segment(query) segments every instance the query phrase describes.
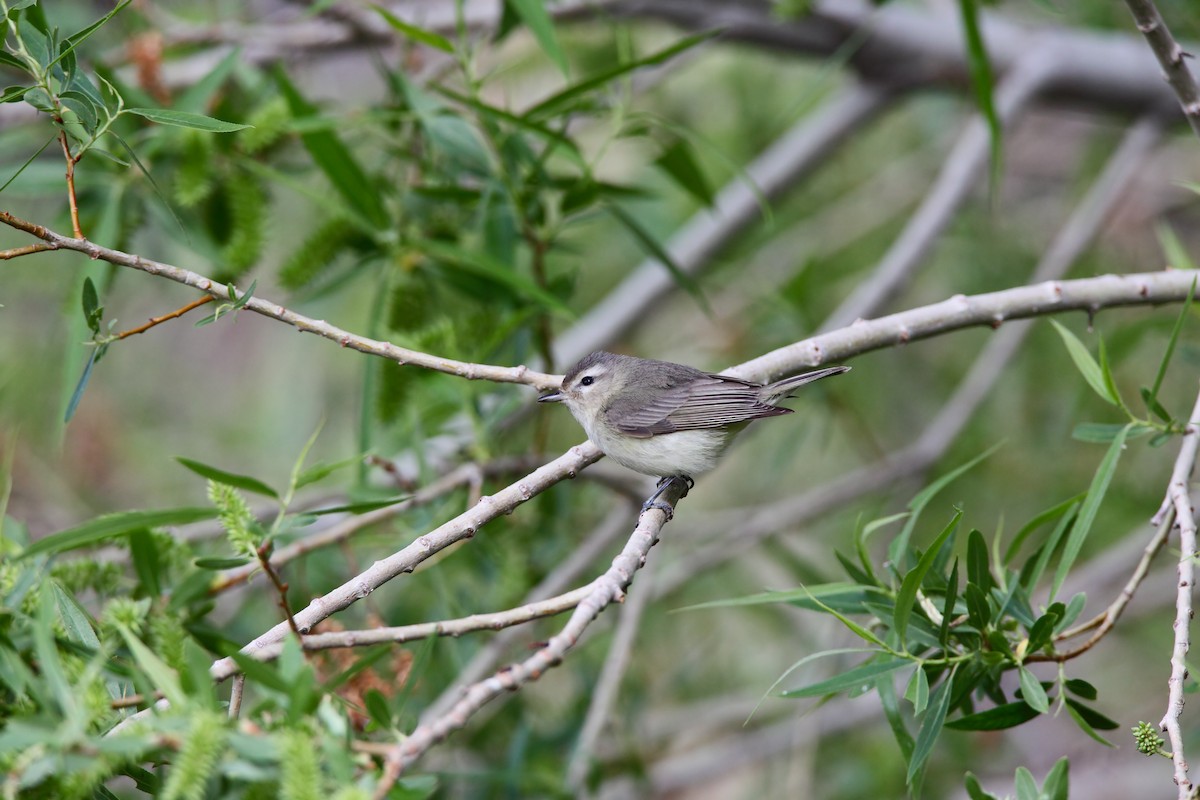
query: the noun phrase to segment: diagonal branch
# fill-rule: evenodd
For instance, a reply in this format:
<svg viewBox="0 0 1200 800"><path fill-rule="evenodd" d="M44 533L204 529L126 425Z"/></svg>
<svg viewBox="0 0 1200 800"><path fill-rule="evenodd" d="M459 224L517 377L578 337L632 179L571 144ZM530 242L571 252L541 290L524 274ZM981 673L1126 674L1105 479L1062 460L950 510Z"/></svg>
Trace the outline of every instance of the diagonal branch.
<svg viewBox="0 0 1200 800"><path fill-rule="evenodd" d="M1186 659L1190 644L1190 626L1193 614L1192 595L1195 578L1195 559L1197 555L1197 523L1189 492L1189 482L1195 467L1200 443L1200 397L1199 395L1184 434L1166 494L1167 510L1160 510L1154 517L1157 524L1173 512L1180 535L1180 555L1176 596L1176 616L1174 624L1174 642L1169 683L1168 710L1160 722L1160 729L1167 733L1173 752L1174 778L1179 790L1178 799L1187 800L1192 797L1192 787L1183 750L1184 742L1179 722L1184 706L1184 689L1188 674Z"/></svg>
<svg viewBox="0 0 1200 800"><path fill-rule="evenodd" d="M404 365L412 365L473 380L526 384L542 390L558 388L562 377L534 371L524 366L504 367L458 361L400 347L394 344L357 335L320 320L316 320L261 298L252 297L243 305L245 309L288 324L303 332L312 333L335 342L344 347L389 359ZM0 210L0 222L41 239L55 249L70 250L116 265L163 277L199 290L223 300L236 300L225 285L199 274L180 267L97 245L85 239L68 237Z"/></svg>
<svg viewBox="0 0 1200 800"><path fill-rule="evenodd" d="M1152 0L1126 0L1139 30L1145 37L1163 70L1164 77L1178 99L1183 112L1193 131L1200 137L1200 90L1185 60L1188 55L1173 37Z"/></svg>

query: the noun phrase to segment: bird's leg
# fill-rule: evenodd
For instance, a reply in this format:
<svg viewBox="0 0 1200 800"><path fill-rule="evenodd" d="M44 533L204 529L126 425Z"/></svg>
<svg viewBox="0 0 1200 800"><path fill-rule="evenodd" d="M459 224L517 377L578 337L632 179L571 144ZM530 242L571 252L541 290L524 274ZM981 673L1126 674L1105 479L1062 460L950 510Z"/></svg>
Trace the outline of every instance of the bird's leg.
<svg viewBox="0 0 1200 800"><path fill-rule="evenodd" d="M642 506L642 512L652 509L662 510L667 516L668 522L672 519L674 510L672 506L657 499L677 480L685 481L685 487L682 493L681 498L686 496L694 485L694 481L690 476L681 475L663 477L658 481L656 491Z"/></svg>

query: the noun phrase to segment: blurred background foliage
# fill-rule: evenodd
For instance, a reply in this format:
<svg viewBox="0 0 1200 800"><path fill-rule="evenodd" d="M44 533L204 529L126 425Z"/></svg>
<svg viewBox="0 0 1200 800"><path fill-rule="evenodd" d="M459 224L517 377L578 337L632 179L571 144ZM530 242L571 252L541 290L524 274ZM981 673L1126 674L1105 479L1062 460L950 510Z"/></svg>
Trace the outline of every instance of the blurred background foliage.
<svg viewBox="0 0 1200 800"><path fill-rule="evenodd" d="M218 134L122 115L113 126L135 155L89 153L76 168L81 228L91 241L181 266L364 335L460 360L567 368L549 358L556 340L644 260L659 260L679 284L611 348L717 370L810 335L888 250L975 107L967 93L916 93L848 139L693 278L682 278L662 248L765 148L853 80L839 65L638 20L593 18L551 23L537 3L510 2L491 31L409 31L401 18L351 6L385 28L342 47L262 60L236 31L268 37L275 23L345 21L338 4L169 2L128 6L78 48L82 68L113 86L129 107L172 108L252 127ZM85 278L99 288L105 323L124 330L194 299L185 288L66 252L5 261L0 276L0 450L10 454L5 549L121 509L208 506L206 480L175 462L181 456L283 487L305 443L320 429L307 463L355 462L297 495L300 505L371 500L411 492L457 463L562 451L583 437L568 415L531 407L530 388L471 382L359 355L244 312L196 329L190 316L113 345L91 375L69 424L63 418L93 344L78 307ZM776 605L672 612L690 604L844 578L832 552L849 552L856 523L898 511L923 484L1002 441L1004 446L938 497L915 536L927 543L959 507L964 528L1011 534L1037 513L1087 489L1105 447L1070 438L1079 421L1124 421L1086 387L1050 324L1038 321L1025 345L939 463L682 582L648 609L590 784L642 796L798 796L829 799L902 796L906 765L877 711L793 750L753 751L754 735L782 721L799 737L808 701L767 699L746 731L739 726L757 699L800 656L850 641L824 618ZM851 376L807 394L796 417L749 429L716 472L704 478L667 530L645 582L689 554L692 528L724 524L733 541L748 510L786 498L905 446L937 413L992 333L979 329L861 356ZM1044 102L1005 134L1001 184L980 181L916 275L881 312L1024 284L1052 235L1104 165L1129 119ZM603 462L592 470L617 480L561 483L463 545L337 617L344 627L429 621L517 605L612 509L637 506L621 489L631 476ZM227 539L180 543L147 533L162 585L110 550L82 563L64 555L46 566L97 622L100 647L152 672L129 641L137 633L180 674L205 657L171 638L178 623L211 651L250 640L281 618L263 577L212 602L173 604L159 596L185 581L196 558L238 558ZM558 796L611 626L602 625L567 663L469 725L427 762L442 797ZM1041 779L1061 754L1111 779L1114 797L1145 779L1169 789L1167 764L1144 762L1126 738L1112 755L1060 717L1044 716L1008 735L943 734L931 761L923 796L959 796L965 769L1002 785L1024 763ZM1167 262L1155 225L1168 225L1188 253L1200 239L1194 195L1177 184L1200 180L1196 143L1179 127L1148 158L1095 245L1071 268L1071 277L1161 269ZM1171 566L1163 565L1111 637L1071 666L1098 688L1103 712L1124 727L1162 715L1171 638ZM64 233L71 228L54 127L26 103L0 106L3 208ZM480 634L372 654L380 699L370 725L406 730L488 639ZM294 609L460 511L473 497L466 487L286 568ZM1131 442L1083 556L1089 562L1128 552L1161 500L1174 452ZM1100 330L1126 397L1152 380L1176 316L1147 307L1063 320L1093 349ZM242 796L289 795L280 776L310 759L287 717L308 707L261 675L248 692L277 725L260 784L223 777ZM1040 26L1132 31L1119 3L1003 3L993 12ZM1189 319L1159 398L1178 416L1191 404L1200 354ZM682 754L738 738L706 786L669 772ZM49 28L82 30L111 8L84 3L39 5ZM1200 24L1182 0L1160 4L1179 38L1200 38ZM277 667L290 687L311 667L327 678L347 665L293 658ZM1088 594L1095 614L1128 573L1124 565ZM328 786L357 769L348 752L323 762ZM558 628L552 620L522 631L507 659ZM81 778L31 787L31 797L85 789ZM53 599L33 590L22 602L33 621ZM280 544L305 534L300 518L276 531ZM117 797L141 797L131 778L109 785ZM501 474L484 480L482 492L509 482ZM28 243L6 228L0 246ZM68 670L97 670L78 654ZM603 570L615 543L585 573ZM419 779L402 791L429 793Z"/></svg>

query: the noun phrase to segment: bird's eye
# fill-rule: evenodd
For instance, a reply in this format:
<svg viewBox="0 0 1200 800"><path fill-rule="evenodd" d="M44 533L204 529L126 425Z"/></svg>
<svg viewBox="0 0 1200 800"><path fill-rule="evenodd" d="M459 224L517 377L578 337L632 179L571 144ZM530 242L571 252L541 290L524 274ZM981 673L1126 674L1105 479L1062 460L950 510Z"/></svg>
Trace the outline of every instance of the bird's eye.
<svg viewBox="0 0 1200 800"><path fill-rule="evenodd" d="M580 385L584 386L588 386L592 385L595 381L595 377L588 375L590 376L584 376L580 381Z"/></svg>

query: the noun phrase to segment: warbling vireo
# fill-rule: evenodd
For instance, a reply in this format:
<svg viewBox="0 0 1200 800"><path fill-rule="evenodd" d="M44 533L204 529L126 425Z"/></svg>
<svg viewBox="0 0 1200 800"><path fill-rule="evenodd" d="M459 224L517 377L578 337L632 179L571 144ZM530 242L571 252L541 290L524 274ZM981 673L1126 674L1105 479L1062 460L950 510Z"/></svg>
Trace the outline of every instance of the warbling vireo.
<svg viewBox="0 0 1200 800"><path fill-rule="evenodd" d="M824 368L764 385L728 376L708 373L683 365L598 351L586 356L566 373L560 390L538 397L539 402L564 402L593 443L617 463L644 474L660 477L659 489L643 508L657 507L671 514L670 508L656 499L673 479L683 479L690 489L693 477L713 468L735 434L754 419L792 413L791 409L776 405L798 387L851 369L843 365Z"/></svg>

